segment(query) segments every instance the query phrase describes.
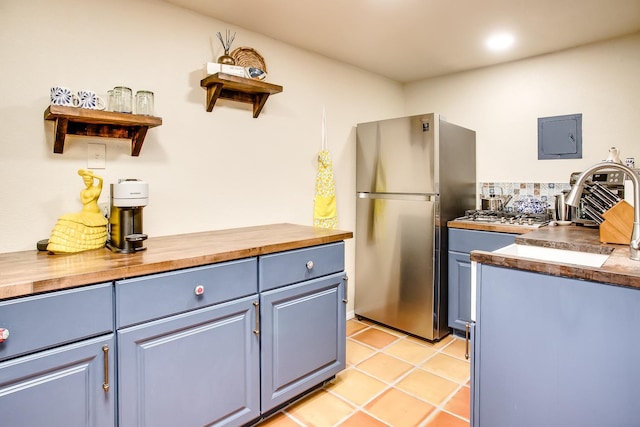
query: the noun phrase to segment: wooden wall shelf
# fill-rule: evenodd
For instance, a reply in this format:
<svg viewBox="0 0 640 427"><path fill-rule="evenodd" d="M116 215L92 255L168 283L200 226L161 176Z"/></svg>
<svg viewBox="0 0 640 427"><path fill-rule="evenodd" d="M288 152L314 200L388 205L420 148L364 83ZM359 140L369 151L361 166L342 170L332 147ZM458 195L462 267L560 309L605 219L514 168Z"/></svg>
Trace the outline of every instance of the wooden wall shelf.
<svg viewBox="0 0 640 427"><path fill-rule="evenodd" d="M66 135L70 134L75 135L131 139L131 156L139 156L146 134L148 129L163 124L160 117L122 113L51 105L44 111L44 119L54 121L54 132L55 136L54 153L63 153Z"/></svg>
<svg viewBox="0 0 640 427"><path fill-rule="evenodd" d="M207 77L201 81L201 86L207 90L206 111L211 112L218 98L253 104L253 117L257 118L270 95L282 92L283 88L282 86L266 83L262 81L236 76L224 73L217 73Z"/></svg>

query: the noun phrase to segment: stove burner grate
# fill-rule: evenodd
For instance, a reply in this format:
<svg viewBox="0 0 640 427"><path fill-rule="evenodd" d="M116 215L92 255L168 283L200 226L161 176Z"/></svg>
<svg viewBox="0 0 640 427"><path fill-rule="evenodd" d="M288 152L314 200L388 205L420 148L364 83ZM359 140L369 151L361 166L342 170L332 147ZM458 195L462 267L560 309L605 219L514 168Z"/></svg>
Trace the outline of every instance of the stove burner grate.
<svg viewBox="0 0 640 427"><path fill-rule="evenodd" d="M548 222L549 218L547 214L529 214L504 211L478 210L467 210L464 217L458 218L460 220L497 224L539 226L546 224Z"/></svg>

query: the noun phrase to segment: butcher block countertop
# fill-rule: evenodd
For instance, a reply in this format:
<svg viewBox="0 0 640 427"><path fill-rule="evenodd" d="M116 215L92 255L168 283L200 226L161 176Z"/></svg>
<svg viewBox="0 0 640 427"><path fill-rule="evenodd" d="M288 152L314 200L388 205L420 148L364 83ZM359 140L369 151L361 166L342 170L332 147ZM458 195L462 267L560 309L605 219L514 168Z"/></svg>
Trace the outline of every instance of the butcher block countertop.
<svg viewBox="0 0 640 427"><path fill-rule="evenodd" d="M486 264L504 267L513 268L551 275L585 280L640 289L640 262L629 259L629 245L599 243L599 229L572 225L568 226L543 227L516 237L515 244L538 246L561 249L606 254L611 254L605 263L600 268L536 260L514 256L483 251L471 251L471 260Z"/></svg>
<svg viewBox="0 0 640 427"><path fill-rule="evenodd" d="M35 250L0 254L0 299L15 297L132 277L157 273L301 248L345 240L353 237L353 233L348 231L331 230L291 224L275 224L260 226L149 238L145 243L146 250L135 254L116 254L105 248L72 254L55 255Z"/></svg>
<svg viewBox="0 0 640 427"><path fill-rule="evenodd" d="M497 224L472 221L451 220L447 222L448 228L456 228L483 231L500 232L514 234L523 234L538 229L538 227L523 225Z"/></svg>

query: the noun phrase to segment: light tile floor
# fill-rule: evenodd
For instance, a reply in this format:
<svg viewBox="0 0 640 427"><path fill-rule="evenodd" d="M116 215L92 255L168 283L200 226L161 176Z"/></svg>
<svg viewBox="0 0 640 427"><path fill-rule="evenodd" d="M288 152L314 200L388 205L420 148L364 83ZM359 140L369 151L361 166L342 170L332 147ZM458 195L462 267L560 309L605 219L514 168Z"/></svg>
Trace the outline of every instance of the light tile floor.
<svg viewBox="0 0 640 427"><path fill-rule="evenodd" d="M351 319L347 323L346 369L337 375L334 381L280 411L261 423L259 427L385 427L468 427L470 414L469 363L464 357L464 340L450 336L434 344L370 322Z"/></svg>

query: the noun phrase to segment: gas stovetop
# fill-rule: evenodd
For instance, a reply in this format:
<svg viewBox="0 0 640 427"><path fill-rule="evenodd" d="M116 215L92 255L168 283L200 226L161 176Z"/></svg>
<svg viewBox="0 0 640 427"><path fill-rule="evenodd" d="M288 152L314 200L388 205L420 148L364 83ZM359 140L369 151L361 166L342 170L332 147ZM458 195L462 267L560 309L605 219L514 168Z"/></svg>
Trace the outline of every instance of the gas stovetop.
<svg viewBox="0 0 640 427"><path fill-rule="evenodd" d="M480 223L484 223L494 225L524 226L529 227L540 227L548 224L549 219L547 214L530 214L502 211L478 210L465 210L465 216L456 218L456 221Z"/></svg>

